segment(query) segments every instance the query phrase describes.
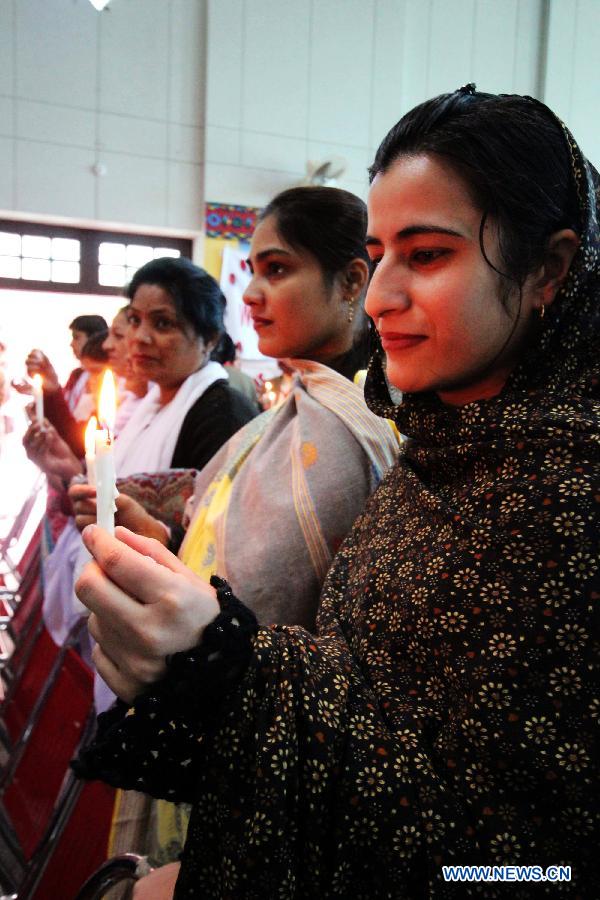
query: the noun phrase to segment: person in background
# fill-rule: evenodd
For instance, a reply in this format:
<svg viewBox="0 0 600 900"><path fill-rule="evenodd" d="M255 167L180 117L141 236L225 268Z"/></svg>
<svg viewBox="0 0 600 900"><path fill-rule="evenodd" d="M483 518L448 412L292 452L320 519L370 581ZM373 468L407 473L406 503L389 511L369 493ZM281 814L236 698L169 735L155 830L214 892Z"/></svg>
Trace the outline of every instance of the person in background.
<svg viewBox="0 0 600 900"><path fill-rule="evenodd" d="M93 314L77 316L70 324L71 336L70 346L77 360L81 361L81 352L88 339L93 335L99 332L107 333L108 327L106 321L102 316ZM34 349L28 355L26 361L27 374L31 377L35 374L42 375L44 382L43 386L45 394L55 393L61 390L58 378L55 370L47 356L40 349ZM63 388L64 398L71 412L75 409L81 394L85 388L88 376L84 368L80 366L75 368L70 374ZM26 392L23 385L15 385L16 389L22 392Z"/></svg>
<svg viewBox="0 0 600 900"><path fill-rule="evenodd" d="M228 438L256 414L249 402L229 385L227 373L221 365L211 361L210 356L222 333L224 299L218 285L210 275L186 259L165 258L151 261L136 272L126 291L131 302L127 308L127 342L134 375L154 384L120 435L117 451L121 475L179 467L201 469Z"/></svg>
<svg viewBox="0 0 600 900"><path fill-rule="evenodd" d="M134 371L128 348L127 335L128 330L127 313L126 305L114 317L103 345L104 350L108 353L108 365L117 377L117 418L115 424L115 434L119 434L142 398L146 395L148 387L148 380L145 374L136 375Z"/></svg>
<svg viewBox="0 0 600 900"><path fill-rule="evenodd" d="M236 365L237 357L236 346L229 334L226 331L221 337L219 343L211 355L212 359L220 363L226 368L231 386L237 390L245 396L255 405L257 412L260 411L255 384L253 380Z"/></svg>
<svg viewBox="0 0 600 900"><path fill-rule="evenodd" d="M115 440L115 468L117 477L146 473L158 473L170 468L201 469L228 438L254 416L254 411L244 397L228 386L226 370L208 358L222 331L223 297L216 280L186 259L163 258L152 261L137 271L126 291L131 301L127 308L127 343L135 376L153 381L153 387L140 402ZM74 523L70 518L45 562L44 619L57 643L61 643L75 621L85 613L73 594L74 575L88 558ZM34 423L25 437L25 444L35 444L35 453L42 455L37 443L45 438L42 430ZM95 697L98 710L114 699L97 678ZM50 457L59 451L49 431L46 452ZM129 498L122 494L116 500L118 514ZM77 470L82 473L83 446L79 455L75 453ZM166 527L155 521L155 527L164 535ZM59 452L61 467L67 462Z"/></svg>
<svg viewBox="0 0 600 900"><path fill-rule="evenodd" d="M103 345L108 335L108 331L100 331L92 335L78 351L82 369L85 376L83 387L72 410L67 400L67 395L62 389L44 391L44 414L48 421L53 425L60 436L71 449L77 459L84 457L84 436L85 426L90 417L96 414L102 374L107 365L109 356Z"/></svg>
<svg viewBox="0 0 600 900"><path fill-rule="evenodd" d="M398 461L366 506L333 562L323 589L316 636L298 627L261 627L223 579L204 582L159 544L119 528L114 539L93 526L83 536L94 557L77 586L99 646L95 663L124 700L100 721L98 735L79 761L80 774L194 804L175 897L427 897L503 896L500 885L455 884L444 865L537 866L537 883L514 886L515 897L600 897L598 864L600 771L598 614L600 497L600 291L599 176L562 122L545 105L529 97L484 94L471 85L423 103L403 116L383 141L372 164L367 245L374 270L365 306L381 337L369 364L365 395L372 410L393 420L408 437ZM402 403L393 404L388 383L402 391Z"/></svg>

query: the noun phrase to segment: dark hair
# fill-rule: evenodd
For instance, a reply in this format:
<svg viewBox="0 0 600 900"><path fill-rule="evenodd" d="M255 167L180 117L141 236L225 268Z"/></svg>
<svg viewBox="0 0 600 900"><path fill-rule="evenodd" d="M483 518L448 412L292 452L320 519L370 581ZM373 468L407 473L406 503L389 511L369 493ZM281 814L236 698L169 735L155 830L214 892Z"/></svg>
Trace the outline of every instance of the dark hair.
<svg viewBox="0 0 600 900"><path fill-rule="evenodd" d="M98 331L89 337L85 343L81 351L80 356L100 362L107 362L109 358L108 352L103 349L103 344L108 336L108 331Z"/></svg>
<svg viewBox="0 0 600 900"><path fill-rule="evenodd" d="M422 103L404 116L390 131L381 143L369 172L371 181L380 173L384 173L400 156L431 153L443 158L462 176L482 214L479 237L482 253L490 266L483 242L483 228L488 217L493 217L498 226L502 270L500 274L522 286L525 280L543 261L549 236L555 231L567 227L581 231L577 192L572 169L569 147L560 122L545 105L531 98L513 95L494 95L477 92L472 83L451 94L444 94Z"/></svg>
<svg viewBox="0 0 600 900"><path fill-rule="evenodd" d="M83 332L88 335L88 337L97 332L106 331L108 328L106 320L100 315L81 315L74 318L69 327L72 330L77 330Z"/></svg>
<svg viewBox="0 0 600 900"><path fill-rule="evenodd" d="M222 364L235 362L236 356L236 347L230 335L225 331L221 336L219 342L211 354L211 359Z"/></svg>
<svg viewBox="0 0 600 900"><path fill-rule="evenodd" d="M167 292L172 299L179 318L190 325L196 334L207 341L217 338L223 330L223 311L226 301L216 281L208 273L185 258L164 257L149 262L136 271L125 292L131 301L139 287L145 284L157 285Z"/></svg>
<svg viewBox="0 0 600 900"><path fill-rule="evenodd" d="M353 259L360 258L369 263L369 258L365 246L367 215L365 203L352 193L336 188L321 186L306 186L288 189L279 194L263 209L258 218L259 223L271 215L275 217L277 230L283 240L292 247L304 249L314 256L320 265L326 283L331 285L337 275L343 271Z"/></svg>

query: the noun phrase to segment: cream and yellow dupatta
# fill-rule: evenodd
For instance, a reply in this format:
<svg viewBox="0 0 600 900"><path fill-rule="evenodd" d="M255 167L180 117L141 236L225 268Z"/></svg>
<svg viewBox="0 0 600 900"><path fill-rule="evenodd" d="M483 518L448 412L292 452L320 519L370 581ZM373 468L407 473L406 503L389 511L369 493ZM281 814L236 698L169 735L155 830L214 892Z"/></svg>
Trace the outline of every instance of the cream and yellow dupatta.
<svg viewBox="0 0 600 900"><path fill-rule="evenodd" d="M369 496L397 455L399 441L389 423L373 415L365 405L362 390L330 368L312 361L294 360L289 362L297 373L293 388L285 402L255 419L234 436L197 477L193 517L180 552L182 561L205 579L216 573L227 579L263 622L298 624L313 628L321 585L334 554Z"/></svg>

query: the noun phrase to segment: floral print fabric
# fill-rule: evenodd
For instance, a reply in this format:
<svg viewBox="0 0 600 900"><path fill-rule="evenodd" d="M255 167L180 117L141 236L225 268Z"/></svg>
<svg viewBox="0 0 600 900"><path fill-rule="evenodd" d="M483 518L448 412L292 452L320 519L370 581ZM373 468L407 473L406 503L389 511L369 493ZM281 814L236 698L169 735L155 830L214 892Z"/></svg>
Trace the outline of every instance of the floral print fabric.
<svg viewBox="0 0 600 900"><path fill-rule="evenodd" d="M597 860L599 730L598 528L600 504L599 281L596 176L571 143L580 194L584 239L564 288L542 321L529 352L498 398L457 408L444 407L434 396L408 396L399 408L391 404L380 357L372 358L366 390L371 409L394 419L409 441L335 558L322 595L318 638L294 627L259 628L246 671L218 693L209 673L190 656L184 705L167 700L169 678L138 700L125 718L107 720L95 746L83 758L85 774L194 805L176 898L439 898L540 896L590 898L600 897ZM455 884L443 880L441 865L456 864L572 865L569 883Z"/></svg>

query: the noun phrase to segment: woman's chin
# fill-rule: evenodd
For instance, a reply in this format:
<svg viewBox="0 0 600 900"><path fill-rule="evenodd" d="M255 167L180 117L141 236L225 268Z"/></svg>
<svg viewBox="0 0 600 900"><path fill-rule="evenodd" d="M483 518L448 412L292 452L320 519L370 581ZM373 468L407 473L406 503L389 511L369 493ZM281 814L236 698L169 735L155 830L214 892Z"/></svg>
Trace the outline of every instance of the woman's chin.
<svg viewBox="0 0 600 900"><path fill-rule="evenodd" d="M286 348L282 348L275 342L267 340L262 340L258 339L258 351L264 356L275 359L289 355L289 354L280 351L287 349Z"/></svg>

